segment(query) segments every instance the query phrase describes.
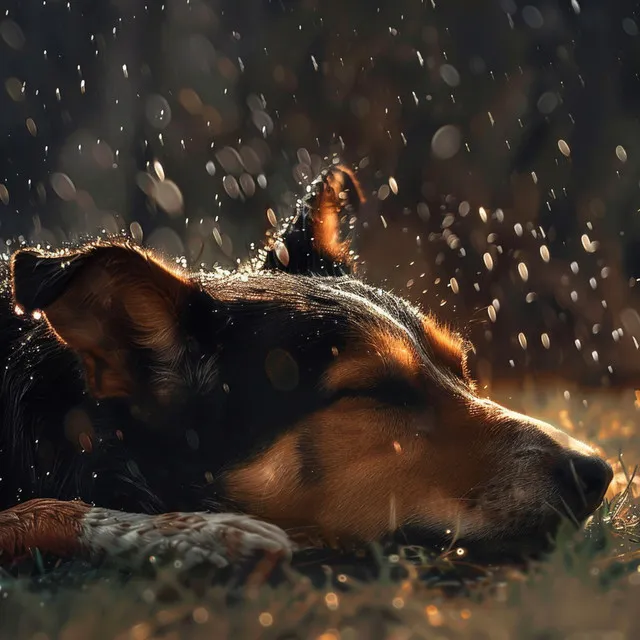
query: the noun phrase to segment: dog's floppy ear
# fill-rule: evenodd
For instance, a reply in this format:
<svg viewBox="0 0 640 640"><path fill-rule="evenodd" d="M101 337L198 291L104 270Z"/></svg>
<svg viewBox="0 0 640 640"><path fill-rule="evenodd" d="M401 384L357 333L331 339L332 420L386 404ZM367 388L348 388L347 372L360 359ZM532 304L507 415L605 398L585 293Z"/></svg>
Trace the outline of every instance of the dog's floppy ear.
<svg viewBox="0 0 640 640"><path fill-rule="evenodd" d="M183 342L179 337L180 319L188 297L196 287L177 272L170 269L144 251L125 242L90 245L80 250L52 253L34 249L23 249L14 254L11 265L13 296L18 307L27 312L41 311L58 338L79 354L83 362L90 391L98 398L128 396L139 390L141 382L136 374L136 366L141 360L149 363L170 362L179 359Z"/></svg>
<svg viewBox="0 0 640 640"><path fill-rule="evenodd" d="M363 192L353 172L342 165L329 168L318 177L311 186L308 194L298 202L296 214L268 246L263 269L279 270L297 274L335 276L351 273L353 267L350 251L350 241L341 239L340 229L342 212L346 209L356 210L364 200Z"/></svg>

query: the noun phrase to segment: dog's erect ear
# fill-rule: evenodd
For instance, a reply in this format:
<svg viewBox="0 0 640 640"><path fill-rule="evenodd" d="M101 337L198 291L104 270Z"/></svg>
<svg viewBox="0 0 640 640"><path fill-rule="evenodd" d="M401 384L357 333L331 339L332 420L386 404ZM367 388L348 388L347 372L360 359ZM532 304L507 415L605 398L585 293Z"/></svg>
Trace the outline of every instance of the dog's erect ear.
<svg viewBox="0 0 640 640"><path fill-rule="evenodd" d="M344 166L335 166L326 170L310 187L309 193L298 202L296 214L276 237L272 239L267 251L263 266L264 269L279 270L297 274L336 276L350 273L353 267L350 251L350 242L341 238L340 230L342 211L350 209L356 210L364 200L362 190L353 172Z"/></svg>
<svg viewBox="0 0 640 640"><path fill-rule="evenodd" d="M180 356L183 343L179 334L181 314L195 286L177 272L166 267L147 253L127 243L92 244L77 251L52 253L31 249L20 250L13 256L11 266L14 301L25 312L41 311L58 338L79 354L85 367L87 383L94 396L100 398L132 395L139 385L134 372L136 360L145 359L152 363L176 361Z"/></svg>

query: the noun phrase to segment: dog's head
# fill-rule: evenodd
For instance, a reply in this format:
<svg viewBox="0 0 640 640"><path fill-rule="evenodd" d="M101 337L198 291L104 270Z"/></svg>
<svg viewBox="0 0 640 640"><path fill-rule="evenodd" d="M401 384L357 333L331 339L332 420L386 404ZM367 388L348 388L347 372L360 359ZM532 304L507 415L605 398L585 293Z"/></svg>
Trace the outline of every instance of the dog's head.
<svg viewBox="0 0 640 640"><path fill-rule="evenodd" d="M544 546L562 518L581 522L597 508L611 479L611 468L588 447L547 424L509 410L478 395L468 365L471 344L397 296L353 278L350 246L340 239L340 217L345 207L357 204L362 195L353 175L345 169L332 169L299 204L298 214L269 248L261 268L229 274L187 273L168 267L147 252L124 242L100 243L58 254L23 249L12 258L15 303L27 311L40 310L57 338L77 353L83 365L88 389L97 399L124 402L134 417L137 447L156 450L155 462L173 469L172 481L186 494L202 496L201 507L217 500L297 532L328 540L375 540L397 532L418 534L418 539L452 539L497 550L532 549ZM162 496L168 478L152 488Z"/></svg>

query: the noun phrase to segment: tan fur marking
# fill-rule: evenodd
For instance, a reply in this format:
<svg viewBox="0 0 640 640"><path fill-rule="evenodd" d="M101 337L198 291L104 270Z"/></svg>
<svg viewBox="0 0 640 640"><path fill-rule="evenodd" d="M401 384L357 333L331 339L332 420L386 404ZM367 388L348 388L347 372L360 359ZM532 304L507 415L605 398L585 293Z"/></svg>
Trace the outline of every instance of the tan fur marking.
<svg viewBox="0 0 640 640"><path fill-rule="evenodd" d="M146 347L152 350L160 360L171 363L179 357L182 349L178 333L178 315L180 305L192 284L178 273L137 248L116 245L112 247L95 247L85 252L86 265L81 265L65 292L43 311L50 328L60 340L79 353L86 369L88 385L97 398L131 395L133 383L128 372L128 353L132 346Z"/></svg>
<svg viewBox="0 0 640 640"><path fill-rule="evenodd" d="M87 352L81 354L86 376L87 384L96 398L125 397L131 395L133 384L125 368L125 364L116 352L112 353L106 353L102 356L94 356ZM104 357L108 358L108 363L105 368Z"/></svg>
<svg viewBox="0 0 640 640"><path fill-rule="evenodd" d="M361 346L350 350L350 354L338 357L324 375L324 386L329 390L338 390L342 388L354 388L359 389L373 386L378 379L389 373L399 372L406 377L409 383L417 383L420 369L420 363L417 355L407 340L402 337L374 329L370 334L367 340L367 346Z"/></svg>
<svg viewBox="0 0 640 640"><path fill-rule="evenodd" d="M352 171L343 166L339 166L328 175L323 186L322 192L319 194L314 215L314 245L337 262L346 260L348 257L349 243L340 240L340 213L349 199L344 192L346 186L345 175L350 178L351 183L350 187L355 189L355 193L350 195L351 201L364 202L364 196L360 185Z"/></svg>
<svg viewBox="0 0 640 640"><path fill-rule="evenodd" d="M463 376L464 372L463 368L464 352L466 348L465 342L460 335L443 326L432 316L423 316L423 325L428 343L432 346L437 359L459 376Z"/></svg>
<svg viewBox="0 0 640 640"><path fill-rule="evenodd" d="M0 557L15 558L36 548L42 551L62 556L69 556L82 551L81 543L82 523L84 516L90 509L89 505L78 501L66 502L50 499L34 499L0 512Z"/></svg>
<svg viewBox="0 0 640 640"><path fill-rule="evenodd" d="M402 409L384 408L370 398L345 399L318 413L286 435L252 464L232 471L227 477L227 488L232 498L240 501L249 511L282 527L291 529L290 534L318 533L325 541L374 540L400 525L413 521L452 524L461 512L460 497L473 486L484 481L491 472L478 451L460 467L459 432L436 443L415 436L420 417ZM296 438L303 432L313 439L320 467L319 482L308 484L298 482L300 464L295 447Z"/></svg>
<svg viewBox="0 0 640 640"><path fill-rule="evenodd" d="M500 527L507 528L509 510L528 509L531 501L539 500L545 489L525 490L522 481L529 487L531 466L518 467L504 452L528 448L547 449L552 457L555 445L540 423L463 392L454 397L448 389L436 390L431 379L424 376L420 360L409 339L400 334L375 329L350 342L326 370L323 383L328 390L371 387L391 371L402 374L409 384L425 389L428 398L424 406L395 406L366 396L342 398L298 424L249 466L235 468L226 478L230 497L237 500L249 511L284 528L298 540L316 536L330 544L342 544L354 540L374 540L405 524L416 523L456 536L485 531L495 536ZM463 340L426 319L424 340L433 346L435 365L461 368ZM301 436L313 448L312 464L317 463L318 469L304 469L315 474L313 482L300 482L302 461L294 444ZM506 485L500 490L498 503L494 497L481 509L474 506L490 484L498 485L502 476ZM549 474L538 462L536 467L541 481Z"/></svg>
<svg viewBox="0 0 640 640"><path fill-rule="evenodd" d="M250 464L238 467L227 474L226 479L227 490L232 498L251 506L250 512L262 514L269 520L282 522L295 523L299 520L296 510L300 496L299 487L299 461L297 449L298 432L291 432L286 434Z"/></svg>

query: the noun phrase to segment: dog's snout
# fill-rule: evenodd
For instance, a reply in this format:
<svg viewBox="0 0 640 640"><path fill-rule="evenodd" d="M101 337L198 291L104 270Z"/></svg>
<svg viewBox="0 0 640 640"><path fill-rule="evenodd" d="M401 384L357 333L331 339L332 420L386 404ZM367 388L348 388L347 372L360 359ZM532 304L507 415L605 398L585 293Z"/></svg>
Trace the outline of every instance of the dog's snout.
<svg viewBox="0 0 640 640"><path fill-rule="evenodd" d="M593 513L600 504L613 477L613 472L609 464L599 457L573 453L563 457L556 466L555 474L561 496L573 516L578 520L583 520Z"/></svg>

